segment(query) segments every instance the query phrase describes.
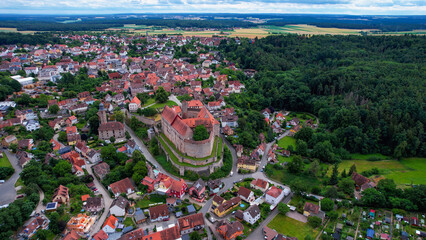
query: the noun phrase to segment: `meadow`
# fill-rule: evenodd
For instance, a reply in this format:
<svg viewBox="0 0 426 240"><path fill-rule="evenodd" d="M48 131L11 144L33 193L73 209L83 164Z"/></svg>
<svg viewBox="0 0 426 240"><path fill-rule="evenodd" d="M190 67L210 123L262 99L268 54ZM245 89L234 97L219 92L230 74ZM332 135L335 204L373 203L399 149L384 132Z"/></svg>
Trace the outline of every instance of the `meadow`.
<svg viewBox="0 0 426 240"><path fill-rule="evenodd" d="M277 232L287 236L296 237L299 239L305 239L306 236L309 235L314 238L318 233L318 231L314 229L306 223L301 222L281 214L278 214L267 226L270 228L275 229Z"/></svg>
<svg viewBox="0 0 426 240"><path fill-rule="evenodd" d="M392 179L399 185L420 184L426 184L426 158L408 158L400 160L392 160L387 157L382 155L372 154L367 155L352 155L353 160L348 160L342 161L339 165L339 171L343 171L343 169L349 170L349 169L354 163L358 172L369 170L373 168L379 169L379 174L387 178ZM372 161L366 160L373 156L382 159L378 161Z"/></svg>

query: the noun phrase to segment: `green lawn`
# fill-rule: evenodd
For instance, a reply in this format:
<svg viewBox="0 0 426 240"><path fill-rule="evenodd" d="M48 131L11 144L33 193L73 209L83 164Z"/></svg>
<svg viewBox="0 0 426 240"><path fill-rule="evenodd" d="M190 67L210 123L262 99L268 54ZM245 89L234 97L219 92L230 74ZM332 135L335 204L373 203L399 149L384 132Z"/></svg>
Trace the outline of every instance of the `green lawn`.
<svg viewBox="0 0 426 240"><path fill-rule="evenodd" d="M426 158L408 158L400 161L396 160L392 160L370 161L361 159L349 160L342 161L339 165L339 172L346 168L347 172L351 166L355 164L358 172L360 172L374 168L379 168L380 174L387 178L394 179L395 183L400 185L409 184L426 184L426 178L423 176L426 176ZM371 154L366 156L358 156L356 157L367 159L371 157ZM384 157L386 156L380 155L375 156L378 157Z"/></svg>
<svg viewBox="0 0 426 240"><path fill-rule="evenodd" d="M308 235L312 235L310 236L315 237L318 233L318 231L309 226L307 223L303 223L288 217L281 214L278 214L267 226L271 228L276 230L277 232L287 236L296 237L299 239L303 239Z"/></svg>
<svg viewBox="0 0 426 240"><path fill-rule="evenodd" d="M293 146L294 151L295 149L296 139L292 137L287 136L283 138L278 141L278 146L282 148L287 149L289 145Z"/></svg>
<svg viewBox="0 0 426 240"><path fill-rule="evenodd" d="M135 225L132 218L131 217L127 217L124 221L123 223L126 227L129 226L134 226Z"/></svg>
<svg viewBox="0 0 426 240"><path fill-rule="evenodd" d="M145 107L151 104L155 103L155 99L153 98L149 98L145 104L141 106L144 107Z"/></svg>
<svg viewBox="0 0 426 240"><path fill-rule="evenodd" d="M222 151L222 138L219 137L219 140L217 150L217 155L215 155L219 158L220 158Z"/></svg>
<svg viewBox="0 0 426 240"><path fill-rule="evenodd" d="M265 173L271 178L286 185L289 185L295 181L300 181L311 188L315 186L319 186L320 185L320 181L317 177L301 175L297 175L290 173L286 170L285 169L281 170L278 170L272 167L274 166L270 164L269 163L266 167ZM268 173L271 169L272 173L270 176Z"/></svg>
<svg viewBox="0 0 426 240"><path fill-rule="evenodd" d="M84 119L80 119L78 123L77 122L76 126L78 129L82 129L86 124L86 121Z"/></svg>
<svg viewBox="0 0 426 240"><path fill-rule="evenodd" d="M165 103L157 103L151 106L151 107L156 109L159 108L164 108L165 106L166 105L170 107L173 106L177 106L177 103L173 101L169 100Z"/></svg>
<svg viewBox="0 0 426 240"><path fill-rule="evenodd" d="M8 167L12 168L12 166L7 157L5 153L3 153L3 157L1 158L0 159L0 167Z"/></svg>
<svg viewBox="0 0 426 240"><path fill-rule="evenodd" d="M165 203L166 201L166 197L161 195L153 194L148 196L151 198L149 200L147 195L144 199L142 199L137 201L135 206L143 209L151 207L149 206L150 204L159 203Z"/></svg>
<svg viewBox="0 0 426 240"><path fill-rule="evenodd" d="M383 160L390 159L390 157L388 157L379 153L375 154L351 154L351 158L353 159L362 160L368 160L374 158Z"/></svg>

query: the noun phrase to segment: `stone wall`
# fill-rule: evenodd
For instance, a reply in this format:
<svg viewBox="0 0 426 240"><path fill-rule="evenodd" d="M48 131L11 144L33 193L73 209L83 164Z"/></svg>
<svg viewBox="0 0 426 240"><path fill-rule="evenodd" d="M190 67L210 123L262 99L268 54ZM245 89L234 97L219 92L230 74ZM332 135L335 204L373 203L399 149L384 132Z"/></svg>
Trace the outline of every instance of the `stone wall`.
<svg viewBox="0 0 426 240"><path fill-rule="evenodd" d="M199 167L183 166L176 163L171 159L167 152L162 145L160 141L158 141L159 146L161 147L167 158L168 163L169 162L175 167L179 170L179 175L183 176L185 171L189 170L197 173L201 175L207 175L211 174L217 169L222 167L223 165L223 148L225 144L222 144L222 147L221 156L216 156L216 154L211 158L207 159L208 162L216 161L206 166ZM205 161L197 161L185 158L183 158L175 153L172 148L169 147L171 150L179 160L180 161L186 162L195 165L201 165L206 164ZM198 164L193 164L193 163L197 163Z"/></svg>
<svg viewBox="0 0 426 240"><path fill-rule="evenodd" d="M211 155L212 149L213 151L214 139L214 135L212 131L209 138L205 140L201 141L188 140L184 140L184 149L183 153L185 153L189 156L195 157L198 158L203 158Z"/></svg>

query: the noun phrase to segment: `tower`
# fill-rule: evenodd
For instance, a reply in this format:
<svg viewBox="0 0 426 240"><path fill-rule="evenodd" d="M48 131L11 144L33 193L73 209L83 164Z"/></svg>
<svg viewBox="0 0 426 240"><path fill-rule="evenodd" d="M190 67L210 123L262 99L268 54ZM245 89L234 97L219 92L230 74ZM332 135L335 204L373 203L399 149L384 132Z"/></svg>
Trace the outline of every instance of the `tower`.
<svg viewBox="0 0 426 240"><path fill-rule="evenodd" d="M104 108L104 107L103 103L100 103L99 108L99 110L97 114L98 114L100 122L100 124L107 123L106 112Z"/></svg>

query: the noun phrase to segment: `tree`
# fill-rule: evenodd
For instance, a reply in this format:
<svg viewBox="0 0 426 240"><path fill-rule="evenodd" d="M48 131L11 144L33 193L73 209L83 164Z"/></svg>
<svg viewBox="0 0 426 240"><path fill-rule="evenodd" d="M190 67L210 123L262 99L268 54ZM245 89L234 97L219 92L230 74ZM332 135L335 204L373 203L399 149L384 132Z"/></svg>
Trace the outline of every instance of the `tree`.
<svg viewBox="0 0 426 240"><path fill-rule="evenodd" d="M295 138L299 140L303 140L305 142L309 142L311 140L313 133L313 129L309 127L305 127L301 129L295 134Z"/></svg>
<svg viewBox="0 0 426 240"><path fill-rule="evenodd" d="M209 134L205 126L201 124L201 125L196 126L194 130L193 139L196 141L201 141L209 138Z"/></svg>
<svg viewBox="0 0 426 240"><path fill-rule="evenodd" d="M168 94L162 86L160 86L155 93L155 100L160 103L165 103L168 99Z"/></svg>
<svg viewBox="0 0 426 240"><path fill-rule="evenodd" d="M334 185L338 183L338 164L334 164L333 171L331 176L329 182L330 185Z"/></svg>
<svg viewBox="0 0 426 240"><path fill-rule="evenodd" d="M337 212L333 210L333 211L328 212L327 215L330 219L334 220L338 218L338 213Z"/></svg>
<svg viewBox="0 0 426 240"><path fill-rule="evenodd" d="M309 216L308 219L308 223L311 227L316 228L320 226L322 222L321 218L314 216Z"/></svg>
<svg viewBox="0 0 426 240"><path fill-rule="evenodd" d="M52 114L57 114L59 111L60 110L58 105L56 104L53 105L48 108L48 111Z"/></svg>
<svg viewBox="0 0 426 240"><path fill-rule="evenodd" d="M336 188L332 186L328 186L325 191L324 196L330 198L334 198L334 199L338 197L338 192Z"/></svg>
<svg viewBox="0 0 426 240"><path fill-rule="evenodd" d="M354 181L350 178L343 178L338 184L339 189L343 192L347 194L352 195L354 191L355 185Z"/></svg>
<svg viewBox="0 0 426 240"><path fill-rule="evenodd" d="M321 210L326 211L326 212L330 211L334 209L334 202L329 198L323 198L321 201Z"/></svg>
<svg viewBox="0 0 426 240"><path fill-rule="evenodd" d="M313 176L317 176L318 172L320 169L320 164L318 160L314 160L310 165L308 170L311 175Z"/></svg>
<svg viewBox="0 0 426 240"><path fill-rule="evenodd" d="M298 179L297 179L290 183L290 186L293 191L296 195L300 195L308 190L308 185L304 182Z"/></svg>
<svg viewBox="0 0 426 240"><path fill-rule="evenodd" d="M313 156L318 158L323 162L327 162L332 163L335 161L334 157L332 143L331 145L330 141L326 141L322 142L316 143L313 149Z"/></svg>
<svg viewBox="0 0 426 240"><path fill-rule="evenodd" d="M302 156L307 156L308 145L307 144L305 141L301 140L297 139L299 140L296 140L296 149L298 154Z"/></svg>
<svg viewBox="0 0 426 240"><path fill-rule="evenodd" d="M288 208L287 204L281 202L281 203L278 204L278 209L280 213L280 214L285 215L286 215L286 213L290 211L289 206Z"/></svg>
<svg viewBox="0 0 426 240"><path fill-rule="evenodd" d="M363 196L361 200L362 204L366 206L373 207L382 207L386 205L386 199L384 195L380 192L373 188L370 188L363 191Z"/></svg>
<svg viewBox="0 0 426 240"><path fill-rule="evenodd" d="M125 134L126 139L129 140L131 138L131 134L130 136L129 132L126 131Z"/></svg>
<svg viewBox="0 0 426 240"><path fill-rule="evenodd" d="M93 116L89 118L89 123L90 133L93 134L97 135L98 134L98 130L100 123L99 117L96 115Z"/></svg>
<svg viewBox="0 0 426 240"><path fill-rule="evenodd" d="M53 171L56 175L58 177L62 177L66 175L66 174L70 174L72 169L72 165L67 161L63 160L60 160L53 169Z"/></svg>
<svg viewBox="0 0 426 240"><path fill-rule="evenodd" d="M346 169L344 169L341 174L342 179L343 178L346 178L347 176Z"/></svg>
<svg viewBox="0 0 426 240"><path fill-rule="evenodd" d="M302 159L299 155L295 155L297 156L294 156L292 161L287 164L288 170L289 172L297 174L301 172L303 169L303 164Z"/></svg>
<svg viewBox="0 0 426 240"><path fill-rule="evenodd" d="M58 141L63 142L61 143L66 143L67 141L67 136L66 132L62 131L60 133L59 131Z"/></svg>
<svg viewBox="0 0 426 240"><path fill-rule="evenodd" d="M119 122L123 122L124 120L124 113L120 110L116 110L113 115L114 119Z"/></svg>
<svg viewBox="0 0 426 240"><path fill-rule="evenodd" d="M110 139L109 139L111 143L115 143L116 140L114 136L111 136Z"/></svg>
<svg viewBox="0 0 426 240"><path fill-rule="evenodd" d="M200 240L202 239L200 235L197 231L193 231L193 232L189 234L190 240Z"/></svg>
<svg viewBox="0 0 426 240"><path fill-rule="evenodd" d="M356 166L354 163L350 168L348 174L348 176L352 176L354 172L357 172L356 167Z"/></svg>

